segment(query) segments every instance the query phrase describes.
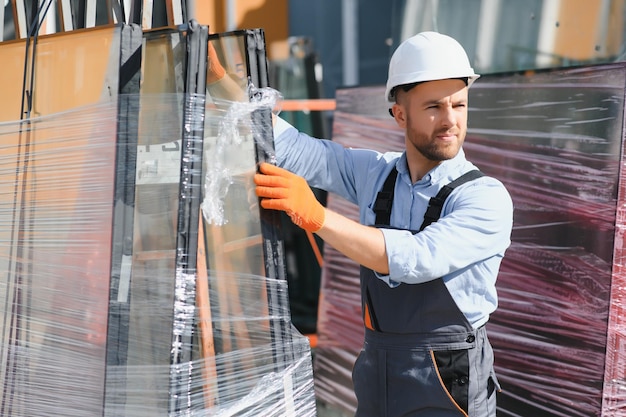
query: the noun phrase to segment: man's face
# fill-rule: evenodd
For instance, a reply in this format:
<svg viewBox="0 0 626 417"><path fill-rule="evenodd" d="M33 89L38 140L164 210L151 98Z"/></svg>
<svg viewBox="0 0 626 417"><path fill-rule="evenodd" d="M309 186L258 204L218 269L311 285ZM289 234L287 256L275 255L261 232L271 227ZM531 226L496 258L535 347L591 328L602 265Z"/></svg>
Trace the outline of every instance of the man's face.
<svg viewBox="0 0 626 417"><path fill-rule="evenodd" d="M394 116L399 126L406 129L406 137L407 155L410 159L414 155L420 159L425 159L431 163L438 163L456 156L464 141L467 129L468 88L462 80L449 79L445 80L431 81L419 84L407 92L398 91L398 102L393 107Z"/></svg>

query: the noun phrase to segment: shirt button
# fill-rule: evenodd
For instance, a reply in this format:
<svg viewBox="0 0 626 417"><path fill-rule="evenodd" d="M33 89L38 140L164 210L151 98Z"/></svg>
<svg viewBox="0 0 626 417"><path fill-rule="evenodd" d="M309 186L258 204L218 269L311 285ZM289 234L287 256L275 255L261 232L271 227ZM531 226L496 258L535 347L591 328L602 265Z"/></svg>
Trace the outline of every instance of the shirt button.
<svg viewBox="0 0 626 417"><path fill-rule="evenodd" d="M467 343L472 343L476 340L475 339L474 335L469 335L466 340Z"/></svg>
<svg viewBox="0 0 626 417"><path fill-rule="evenodd" d="M463 376L459 378L458 377L457 384L461 386L465 385L468 381L468 377L467 376Z"/></svg>

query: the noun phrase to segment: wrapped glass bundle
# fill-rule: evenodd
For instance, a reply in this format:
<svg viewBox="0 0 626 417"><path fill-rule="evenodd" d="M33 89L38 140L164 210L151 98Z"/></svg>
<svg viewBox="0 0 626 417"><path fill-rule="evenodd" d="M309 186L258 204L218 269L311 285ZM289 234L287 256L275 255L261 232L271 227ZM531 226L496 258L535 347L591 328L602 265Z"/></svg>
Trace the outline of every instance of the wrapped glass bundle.
<svg viewBox="0 0 626 417"><path fill-rule="evenodd" d="M626 415L616 405L623 402L624 354L619 347L624 336L617 313L622 307L623 276L620 271L622 253L622 221L618 208L623 205L622 175L624 136L624 90L626 86L626 65L616 64L527 74L487 76L472 94L471 134L466 152L484 169L501 179L512 192L516 208L513 241L503 263L499 280L500 307L491 319L491 330L501 380L506 388L501 397L502 415L573 416Z"/></svg>
<svg viewBox="0 0 626 417"><path fill-rule="evenodd" d="M351 377L353 364L361 349L364 335L361 308L361 297L359 289L359 266L329 245L325 245L318 322L318 344L314 364L316 393L321 402L351 412L356 409L356 399L353 392ZM384 88L374 87L360 87L337 90L337 109L334 114L333 133L333 140L347 147L373 149L383 152L389 150L401 150L404 145L404 137L389 115L384 96ZM355 221L359 220L357 206L331 193L328 197L327 207L351 218Z"/></svg>
<svg viewBox="0 0 626 417"><path fill-rule="evenodd" d="M280 249L280 235L270 216L249 200L251 179L259 157L271 158L271 107L247 100L248 78L258 77L258 69L251 75L249 62L263 53L237 49L244 64L241 101L221 101L205 94L207 29L192 25L185 28L148 32L138 38L144 47L127 54L122 27L85 31L96 39L111 36L118 41L102 41L110 47L104 71L81 72L80 66L65 62L77 79L100 75L98 94L75 108L71 101L65 112L53 107L74 93L52 84L38 85L36 91L53 106L49 116L34 116L0 125L3 144L0 163L3 223L2 258L4 277L0 279L0 316L3 324L0 328L0 414L15 416L183 416L249 416L316 415L309 342L292 328ZM260 42L240 41L245 35L263 36L260 31L233 33L234 44L264 49ZM83 31L62 36L40 37L41 47L82 36ZM104 53L78 41L70 54L86 50L100 56ZM215 222L207 201L222 209L220 222ZM56 69L63 62L47 62ZM215 180L223 187L209 186ZM137 75L141 69L141 91ZM131 76L124 71L134 66Z"/></svg>
<svg viewBox="0 0 626 417"><path fill-rule="evenodd" d="M117 203L117 173L127 161L121 156L136 144L136 106L139 66L130 64L129 57L139 51L142 35L135 27L124 26L77 33L73 36L42 37L37 39L0 44L0 54L8 66L0 79L3 96L0 119L7 122L2 124L2 216L3 221L1 303L0 357L1 415L94 415L103 411L104 376L106 361L109 281L115 256L112 249ZM123 107L125 118L118 117Z"/></svg>
<svg viewBox="0 0 626 417"><path fill-rule="evenodd" d="M501 180L509 189L515 205L513 242L504 259L498 280L499 306L487 326L496 356L496 367L503 389L498 398L499 416L624 416L625 363L623 312L624 287L623 257L624 181L622 172L624 149L624 93L626 86L626 66L621 63L521 74L497 74L484 76L470 90L469 128L464 148L468 157L484 172ZM316 382L320 399L349 411L354 409L355 401L349 389L351 367L363 341L358 294L358 269L330 248L326 248L320 312L319 344L315 362ZM338 110L335 117L334 140L348 146L364 146L379 150L402 149L403 140L381 99L384 87L342 89L338 94ZM330 208L349 215L353 207L333 196L327 202ZM348 293L355 297L337 297Z"/></svg>

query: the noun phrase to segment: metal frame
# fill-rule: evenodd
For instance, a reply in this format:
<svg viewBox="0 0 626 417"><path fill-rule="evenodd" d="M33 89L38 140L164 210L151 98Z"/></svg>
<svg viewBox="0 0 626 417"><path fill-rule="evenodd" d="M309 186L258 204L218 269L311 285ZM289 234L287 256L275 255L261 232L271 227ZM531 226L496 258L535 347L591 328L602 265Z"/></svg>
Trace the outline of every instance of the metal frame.
<svg viewBox="0 0 626 417"><path fill-rule="evenodd" d="M285 252L282 231L280 212L261 208L259 204L264 250L266 274L268 278L286 280ZM250 91L250 101L256 101L254 88L269 88L268 63L266 53L265 35L262 29L244 30L248 57L247 61L249 78L249 84L253 87ZM253 125L259 127L254 131L257 163L266 162L271 163L275 154L273 137L272 120L272 108L258 108L252 113ZM287 349L292 344L290 326L281 320L274 320L270 329L272 336L274 349L275 367L277 371L282 371L286 365L293 360L293 352ZM280 306L280 298L273 286L268 286L268 307L270 311L270 317L279 317L278 311L285 306ZM269 133L270 137L263 137Z"/></svg>
<svg viewBox="0 0 626 417"><path fill-rule="evenodd" d="M130 307L130 286L132 266L134 219L134 204L136 160L138 136L139 95L143 33L132 26L123 26L122 30L120 59L117 140L115 191L113 206L113 220L108 321L106 362L107 366L105 386L112 384L109 372L115 367L127 364L129 329L128 322ZM109 395L119 395L123 390L117 390L112 394L107 389L103 411L103 416L108 415ZM114 398L114 402L120 399Z"/></svg>
<svg viewBox="0 0 626 417"><path fill-rule="evenodd" d="M59 17L60 27L51 27L48 33L65 32L77 29L94 27L98 25L97 7L105 2L107 15L106 24L120 23L129 24L139 24L144 29L153 29L154 0L55 0L50 12ZM26 5L26 0L10 0L11 8L13 12L13 21L15 28L15 38L22 39L28 37L29 23L29 15ZM182 25L187 21L189 16L187 0L165 0L166 20L168 26L177 26ZM4 40L4 26L5 8L0 5L0 42ZM39 0L35 9L30 12L31 16L38 12L38 8L42 7L47 0Z"/></svg>
<svg viewBox="0 0 626 417"><path fill-rule="evenodd" d="M183 113L183 124L187 124L188 128L182 128L181 155L181 169L176 247L176 289L174 303L174 324L171 355L170 392L170 414L175 415L184 410L188 411L193 401L189 390L193 376L189 364L192 360L193 339L196 317L189 317L188 304L196 302L197 257L198 251L198 227L200 218L201 188L202 178L201 174L204 133L204 100L200 99L206 94L206 86L208 27L200 25L194 20L187 25L185 99Z"/></svg>

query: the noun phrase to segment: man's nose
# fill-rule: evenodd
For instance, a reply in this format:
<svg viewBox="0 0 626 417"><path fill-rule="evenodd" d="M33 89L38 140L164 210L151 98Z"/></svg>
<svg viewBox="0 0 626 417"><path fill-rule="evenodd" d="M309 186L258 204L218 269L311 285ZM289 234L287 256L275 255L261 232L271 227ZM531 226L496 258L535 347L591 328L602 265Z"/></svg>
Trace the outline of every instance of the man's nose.
<svg viewBox="0 0 626 417"><path fill-rule="evenodd" d="M456 125L457 117L457 115L455 110L452 106L448 106L443 109L442 120L442 124L447 127L450 127Z"/></svg>

